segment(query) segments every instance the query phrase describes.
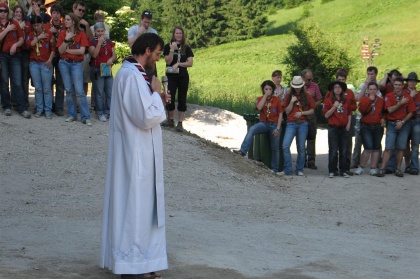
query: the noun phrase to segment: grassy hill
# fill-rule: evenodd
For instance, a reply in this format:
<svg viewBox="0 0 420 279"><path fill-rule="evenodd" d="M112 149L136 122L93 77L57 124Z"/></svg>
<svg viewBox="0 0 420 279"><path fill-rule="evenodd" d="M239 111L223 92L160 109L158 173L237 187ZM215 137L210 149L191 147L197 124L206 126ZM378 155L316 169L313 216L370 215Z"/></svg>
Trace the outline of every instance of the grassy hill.
<svg viewBox="0 0 420 279"><path fill-rule="evenodd" d="M377 51L381 54L375 58L375 64L378 68L380 79L389 69L397 68L406 75L411 71L415 71L420 74L420 21L419 17L420 1L408 0L384 0L380 1L366 0L336 0L322 5L320 0L312 2L308 5L289 10L280 10L268 17L267 29L267 36L257 39L242 41L204 49L195 50L194 66L190 70L191 86L187 102L224 108L240 114L254 111L255 98L261 94L259 87L263 80L271 78L271 72L276 69L281 69L287 80L289 74L285 72L286 66L281 64L282 59L286 52L286 47L297 39L292 35L288 34L291 25L303 20L316 22L326 34L336 37L341 47L347 51L354 60L354 68L350 73L348 82L358 85L365 77L366 62L359 57L363 38L367 36L372 43L374 38L379 38L382 45ZM163 59L158 64L159 74L163 75L164 64ZM282 81L288 84L289 80Z"/></svg>

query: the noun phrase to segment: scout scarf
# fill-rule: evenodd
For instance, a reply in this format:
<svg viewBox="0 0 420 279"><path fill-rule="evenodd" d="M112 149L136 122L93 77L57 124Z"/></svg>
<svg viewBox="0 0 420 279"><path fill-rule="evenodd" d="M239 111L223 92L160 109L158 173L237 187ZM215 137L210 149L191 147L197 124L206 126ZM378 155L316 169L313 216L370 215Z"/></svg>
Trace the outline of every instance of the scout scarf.
<svg viewBox="0 0 420 279"><path fill-rule="evenodd" d="M144 69L142 65L139 63L137 61L131 54L130 56L126 57L125 61L127 61L133 64L140 72L143 76L151 92L152 94L153 92L150 82L149 83L149 78Z"/></svg>

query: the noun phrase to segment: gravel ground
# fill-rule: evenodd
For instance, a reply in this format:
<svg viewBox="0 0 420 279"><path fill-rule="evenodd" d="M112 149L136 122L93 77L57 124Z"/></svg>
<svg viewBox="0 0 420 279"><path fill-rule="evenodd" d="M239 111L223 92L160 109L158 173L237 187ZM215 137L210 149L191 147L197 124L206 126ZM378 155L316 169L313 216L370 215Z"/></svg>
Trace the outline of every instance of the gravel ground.
<svg viewBox="0 0 420 279"><path fill-rule="evenodd" d="M318 171L305 169L305 176L282 178L273 175L261 164L232 153L229 148L238 148L246 132L246 126L242 117L222 110L207 107L189 106L189 114L183 126L193 134L164 129L165 179L168 251L170 268L162 272L165 278L225 278L229 279L268 278L332 278L420 278L420 219L419 215L420 189L417 176L406 175L403 179L390 175L380 178L365 175L348 178L327 178L326 132L319 129L317 148ZM98 267L108 125L94 119L92 128L79 123L64 123L64 117L24 119L15 113L10 118L0 114L0 178L0 278L104 278L114 279L118 277Z"/></svg>

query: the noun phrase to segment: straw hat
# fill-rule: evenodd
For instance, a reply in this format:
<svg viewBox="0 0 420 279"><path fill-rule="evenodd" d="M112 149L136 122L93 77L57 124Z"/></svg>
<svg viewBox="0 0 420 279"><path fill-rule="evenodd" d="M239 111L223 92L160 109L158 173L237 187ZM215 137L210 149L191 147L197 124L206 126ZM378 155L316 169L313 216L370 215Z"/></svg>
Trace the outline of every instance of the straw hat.
<svg viewBox="0 0 420 279"><path fill-rule="evenodd" d="M304 86L304 82L301 76L294 76L293 79L290 84L292 86L290 87L297 88L302 88Z"/></svg>

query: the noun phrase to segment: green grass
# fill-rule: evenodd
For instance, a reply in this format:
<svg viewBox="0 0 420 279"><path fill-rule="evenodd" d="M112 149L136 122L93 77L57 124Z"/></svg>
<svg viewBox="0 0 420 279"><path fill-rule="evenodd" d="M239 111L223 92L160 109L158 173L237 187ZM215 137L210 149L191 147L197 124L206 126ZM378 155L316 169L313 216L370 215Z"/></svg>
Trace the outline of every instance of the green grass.
<svg viewBox="0 0 420 279"><path fill-rule="evenodd" d="M378 78L382 78L385 72L396 67L406 75L411 71L415 71L420 74L420 22L418 14L420 10L420 1L408 0L383 0L379 1L367 0L336 0L322 5L320 0L312 2L306 9L310 16L303 19L304 7L287 10L280 10L276 13L269 16L267 26L267 36L256 39L226 44L210 48L194 50L194 66L189 69L191 84L188 96L188 103L213 106L229 110L240 114L255 112L255 98L261 94L259 86L265 79L271 79L271 72L276 69L282 70L285 77L284 84L288 84L286 68L281 62L286 52L286 47L296 40L294 36L289 34L290 28L293 24L302 20L308 20L316 22L326 34L336 37L338 42L345 47L347 51L354 61L354 67L349 76L348 82L357 86L365 77L366 62L359 57L363 37L368 36L371 43L374 38L380 38L382 45L377 51L381 54L375 58L375 65L379 70ZM158 66L159 76L164 75L164 59L160 59Z"/></svg>

